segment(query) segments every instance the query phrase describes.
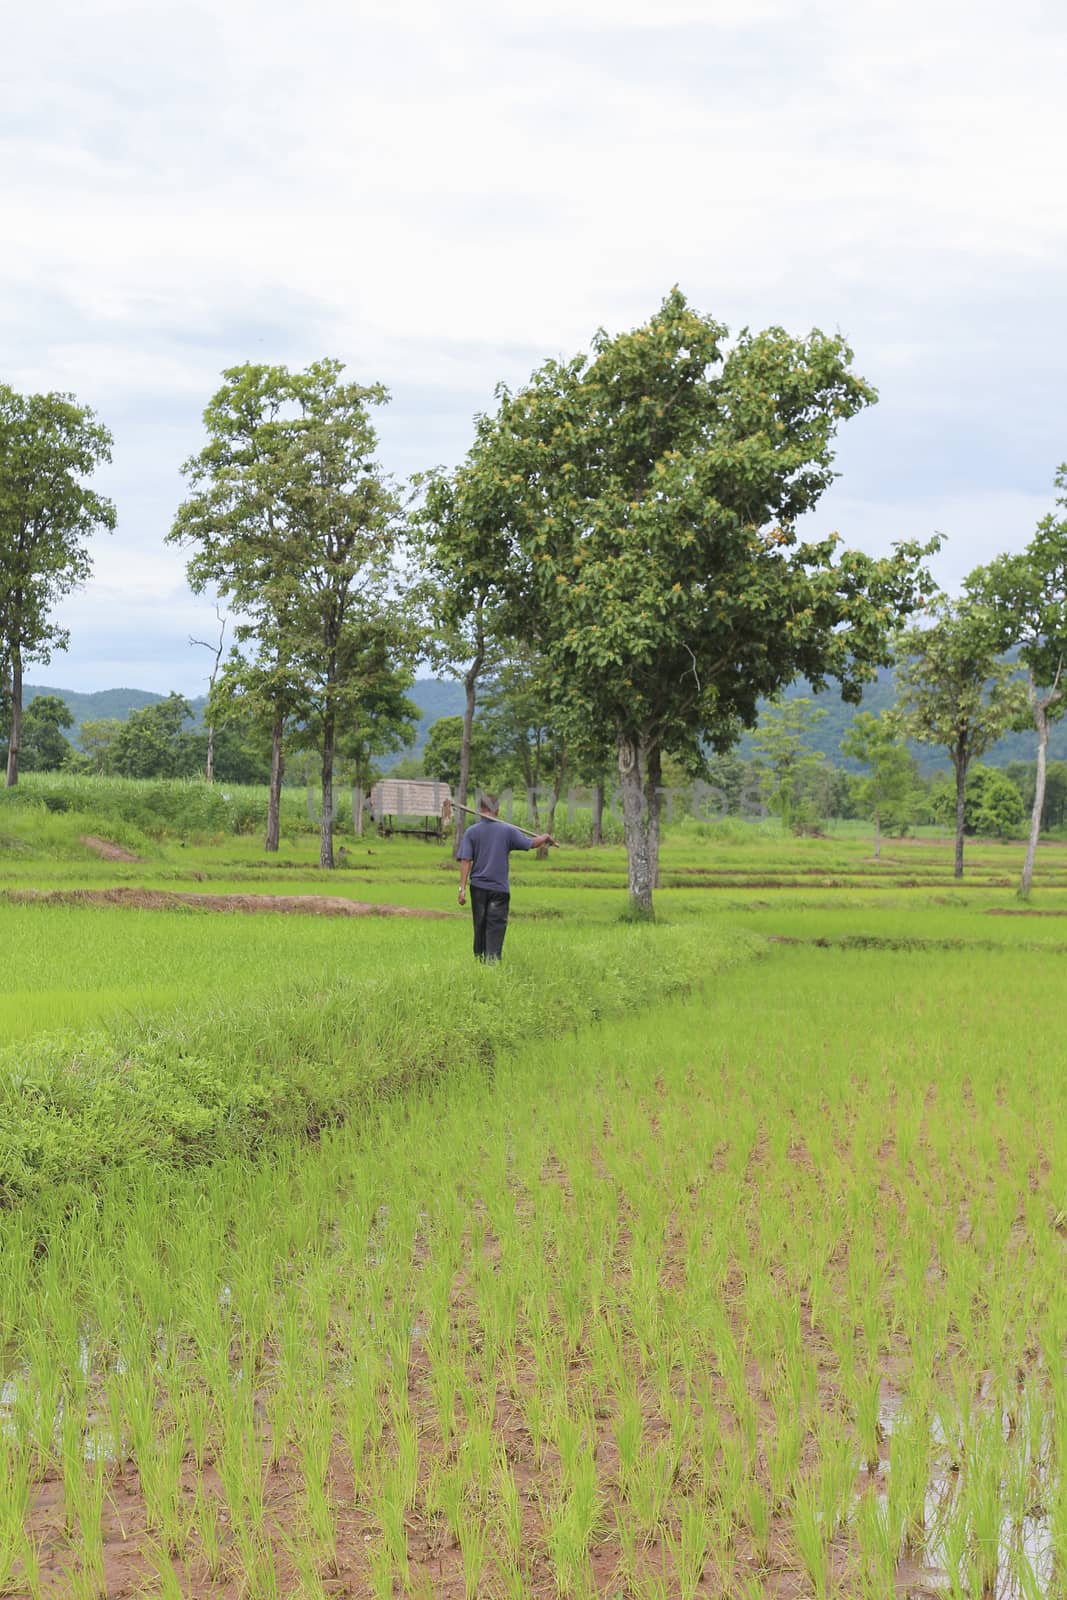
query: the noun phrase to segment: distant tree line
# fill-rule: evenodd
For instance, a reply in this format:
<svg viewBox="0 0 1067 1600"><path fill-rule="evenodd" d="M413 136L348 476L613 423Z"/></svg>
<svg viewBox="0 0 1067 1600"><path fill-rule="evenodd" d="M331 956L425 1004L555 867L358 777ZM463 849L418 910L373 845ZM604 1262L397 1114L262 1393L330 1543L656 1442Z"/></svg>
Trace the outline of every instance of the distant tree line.
<svg viewBox="0 0 1067 1600"><path fill-rule="evenodd" d="M897 660L897 703L881 718L856 719L844 754L862 770L851 779L816 759L806 732L816 711L796 701L761 719L751 762L765 802L790 827L805 829L846 804L871 817L877 837L900 824L920 789L904 748L909 739L940 748L950 765L957 876L963 873L963 841L976 816L1005 816L1020 785L983 775L982 757L1008 729L1031 728L1035 752L1030 834L1021 887L1027 893L1050 788L1048 730L1064 709L1062 674L1067 635L1067 475L1058 475L1059 502L1023 551L975 569L956 598L937 593L926 566L939 541L901 543L880 560L797 531L831 482L837 427L877 400L841 337L730 330L692 308L676 288L644 325L543 365L478 418L464 462L396 485L378 463L374 414L389 398L382 385L350 382L340 361L318 360L302 371L253 363L229 368L204 413L205 445L185 463L186 494L167 538L187 550L190 585L231 608L234 644L224 657L220 632L203 730L192 730L180 695L132 715L121 727L84 724L75 756L61 750L65 724L53 705L23 711L23 669L66 642L52 620L56 603L89 573L89 540L115 526L114 508L90 484L112 451L109 431L71 396L0 393L0 677L8 786L24 766L67 758L103 771L269 776L268 850L278 848L279 796L288 760L313 758L321 785L321 866L333 866L333 785L343 763L362 794L380 761L409 744L417 714L408 694L420 659L463 683L465 714L431 740L426 764L453 773L461 805L483 772L533 793L549 821L566 782L617 795L624 822L632 915L652 916L666 773L705 779L797 678L856 704L879 670Z"/></svg>

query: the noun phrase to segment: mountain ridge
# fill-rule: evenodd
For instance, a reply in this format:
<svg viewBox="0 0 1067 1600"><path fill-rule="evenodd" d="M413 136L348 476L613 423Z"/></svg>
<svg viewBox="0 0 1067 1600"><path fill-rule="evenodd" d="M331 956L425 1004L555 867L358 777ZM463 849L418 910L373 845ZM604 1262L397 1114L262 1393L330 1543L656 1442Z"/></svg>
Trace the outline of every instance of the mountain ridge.
<svg viewBox="0 0 1067 1600"><path fill-rule="evenodd" d="M858 708L879 712L891 706L895 698L895 677L892 669L880 669L876 680L866 687L860 708L844 703L832 689L816 696L806 682L799 680L785 691L783 699L812 698L813 704L827 713L812 729L810 744L836 765L849 770L859 770L856 763L842 756L839 746ZM63 698L75 720L69 736L75 740L82 723L93 718L110 717L126 720L130 712L165 699L163 694L127 687L89 692L70 690L59 687L27 684L24 691L27 704L39 695L50 694ZM420 757L430 725L439 717L463 714L464 688L457 680L438 678L416 679L409 695L421 712L416 740L397 759ZM1036 757L1035 734L1028 731L1006 735L982 758L985 765L1003 766L1015 761L1032 762ZM915 744L911 747L923 773L948 769L948 760L936 747ZM1067 718L1051 726L1049 759L1067 760ZM206 696L189 697L194 726L201 722ZM738 753L746 758L752 754L751 732L747 732L738 744Z"/></svg>

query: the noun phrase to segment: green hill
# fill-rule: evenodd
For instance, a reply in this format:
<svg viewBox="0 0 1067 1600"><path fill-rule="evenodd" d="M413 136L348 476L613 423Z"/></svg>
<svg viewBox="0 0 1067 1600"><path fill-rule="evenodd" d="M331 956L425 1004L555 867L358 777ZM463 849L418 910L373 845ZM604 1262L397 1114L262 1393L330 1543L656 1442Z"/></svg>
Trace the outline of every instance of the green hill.
<svg viewBox="0 0 1067 1600"><path fill-rule="evenodd" d="M131 712L163 700L165 695L132 688L118 688L86 693L53 686L27 684L24 692L26 704L41 695L55 695L65 702L75 721L67 735L75 742L82 722L104 718L126 720ZM416 680L410 696L422 713L417 736L408 754L417 756L421 753L429 727L438 717L463 713L464 690L457 681L432 679ZM190 699L194 726L200 724L207 697L200 696Z"/></svg>
<svg viewBox="0 0 1067 1600"><path fill-rule="evenodd" d="M37 685L26 685L26 702L42 694L57 695L66 702L75 720L70 735L75 740L81 723L94 718L117 718L124 721L132 711L166 698L159 694L131 688L119 688L89 693ZM852 769L855 765L841 756L840 744L853 719L856 708L843 702L835 689L814 697L809 684L800 680L787 691L784 698L810 697L826 714L813 731L812 742L833 764ZM426 678L416 680L409 695L421 711L417 736L405 755L416 758L421 754L430 725L440 717L463 714L464 692L461 683L448 679ZM1028 733L1007 735L985 758L985 764L1002 766L1014 761L1030 762L1035 759L1034 736ZM864 693L862 708L877 712L890 708L896 696L893 670L883 669ZM947 759L933 747L916 745L912 749L923 772L947 767ZM1053 726L1049 751L1050 759L1067 760L1067 719ZM191 700L195 725L201 721L205 700L202 696ZM752 754L751 735L744 735L738 752L746 757Z"/></svg>

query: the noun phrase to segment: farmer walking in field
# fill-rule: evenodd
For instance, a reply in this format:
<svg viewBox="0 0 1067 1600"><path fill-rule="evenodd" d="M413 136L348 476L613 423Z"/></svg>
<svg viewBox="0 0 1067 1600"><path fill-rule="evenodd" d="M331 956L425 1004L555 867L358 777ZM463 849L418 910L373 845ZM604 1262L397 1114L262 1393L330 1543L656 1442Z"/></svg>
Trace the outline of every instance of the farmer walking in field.
<svg viewBox="0 0 1067 1600"><path fill-rule="evenodd" d="M459 904L464 906L469 882L474 931L474 955L481 961L492 963L500 961L508 919L510 902L509 875L509 854L514 849L524 850L558 843L549 833L534 835L499 818L497 798L486 793L480 800L480 819L465 831L459 850L460 873Z"/></svg>

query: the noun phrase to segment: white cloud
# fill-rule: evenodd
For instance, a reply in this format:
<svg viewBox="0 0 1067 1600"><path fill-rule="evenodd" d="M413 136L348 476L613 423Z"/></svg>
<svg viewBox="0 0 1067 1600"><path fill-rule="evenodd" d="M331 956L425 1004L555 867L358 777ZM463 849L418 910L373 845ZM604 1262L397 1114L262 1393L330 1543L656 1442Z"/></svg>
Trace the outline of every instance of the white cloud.
<svg viewBox="0 0 1067 1600"><path fill-rule="evenodd" d="M173 559L158 552L180 490L176 466L197 441L199 414L223 366L246 358L299 361L334 352L395 392L382 437L397 470L456 457L497 378L520 381L540 358L584 345L594 328L641 321L673 281L729 323L842 326L884 398L846 454L850 502L873 533L946 493L964 497L968 453L984 490L1018 506L1040 495L1061 455L1057 351L1067 327L1059 276L1067 235L1060 124L1067 27L1041 0L1006 7L976 0L533 0L390 3L314 0L300 9L272 0L142 6L131 0L44 0L7 18L0 110L0 333L9 354L5 378L23 387L68 387L95 405L116 429L115 493L130 611L174 591ZM117 605L105 559L95 586L78 601L78 633Z"/></svg>

